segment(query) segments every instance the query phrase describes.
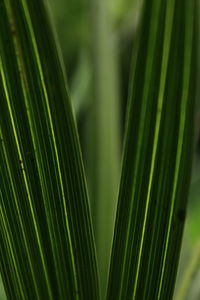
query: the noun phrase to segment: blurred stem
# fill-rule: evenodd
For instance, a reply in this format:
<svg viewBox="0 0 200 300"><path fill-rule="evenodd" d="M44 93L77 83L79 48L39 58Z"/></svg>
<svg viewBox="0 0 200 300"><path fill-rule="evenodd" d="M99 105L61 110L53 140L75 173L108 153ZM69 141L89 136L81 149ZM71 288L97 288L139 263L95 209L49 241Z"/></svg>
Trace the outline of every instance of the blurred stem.
<svg viewBox="0 0 200 300"><path fill-rule="evenodd" d="M194 248L192 255L192 257L189 263L185 273L179 289L177 293L176 300L186 300L187 298L187 296L193 281L196 273L198 270L200 263L200 241L199 239L195 247Z"/></svg>
<svg viewBox="0 0 200 300"><path fill-rule="evenodd" d="M122 26L127 23L127 21L132 23L132 27L137 21L138 15L140 11L140 9L143 3L143 0L110 0L109 2L110 10L114 19L115 19L115 22L120 23L122 23ZM132 19L131 17L132 15Z"/></svg>
<svg viewBox="0 0 200 300"><path fill-rule="evenodd" d="M108 273L109 264L115 217L117 195L119 183L120 155L120 145L119 96L119 86L118 57L116 41L111 38L111 22L108 11L108 4L106 0L91 0L91 34L92 74L92 87L91 96L92 100L90 114L88 121L87 133L88 137L86 148L87 171L90 193L92 214L94 223L94 227L99 265L102 296L104 298Z"/></svg>

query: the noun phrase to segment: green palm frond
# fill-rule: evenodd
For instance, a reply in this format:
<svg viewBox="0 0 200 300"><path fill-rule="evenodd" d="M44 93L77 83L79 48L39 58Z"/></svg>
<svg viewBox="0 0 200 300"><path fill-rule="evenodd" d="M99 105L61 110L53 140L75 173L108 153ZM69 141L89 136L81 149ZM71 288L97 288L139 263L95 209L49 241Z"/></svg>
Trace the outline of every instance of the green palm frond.
<svg viewBox="0 0 200 300"><path fill-rule="evenodd" d="M42 0L0 0L0 269L5 289L8 299L20 300L41 299L98 300L100 297L96 256L85 177L76 125L72 112L63 66L52 25L48 13L47 2ZM121 180L107 293L107 300L154 300L172 299L176 275L186 211L192 161L194 126L193 118L195 102L197 23L197 0L144 0L138 35L134 40L136 44L130 81L129 99L127 112ZM116 90L111 92L107 67L112 60L107 35L106 42L100 42L97 35L96 40L102 53L96 62L100 71L104 70L105 74L95 77L97 89L95 100L100 99L95 112L95 118L101 118L101 122L89 126L99 128L98 146L92 168L103 174L103 170L117 178L117 172L119 165L115 163L111 173L103 165L109 159L117 162L119 137L117 131L112 135L105 131L103 119L109 120L109 110L116 124L117 108L112 109L111 104L105 115L103 111L107 97L117 98ZM110 236L105 227L104 213L107 206L107 190L98 188L96 197L98 201L93 203L95 208L103 208L96 211L100 244L107 247L105 235ZM99 185L111 189L107 184L109 180L105 177ZM116 143L111 152L106 152L112 139ZM102 43L107 43L107 48L102 47ZM103 252L98 255L105 257ZM101 66L105 62L105 69ZM102 281L106 282L106 276Z"/></svg>
<svg viewBox="0 0 200 300"><path fill-rule="evenodd" d="M134 59L132 75L130 82L130 91L122 175L114 240L107 299L172 299L183 228L186 212L186 206L190 177L193 142L194 85L195 81L196 21L195 14L196 10L195 1L187 1L172 0L168 1L155 0L151 1L145 1L137 50Z"/></svg>
<svg viewBox="0 0 200 300"><path fill-rule="evenodd" d="M98 284L95 251L88 204L86 185L77 133L59 55L52 33L52 29L45 11L43 1L16 0L0 0L0 7L0 139L0 205L1 271L8 299L98 299Z"/></svg>

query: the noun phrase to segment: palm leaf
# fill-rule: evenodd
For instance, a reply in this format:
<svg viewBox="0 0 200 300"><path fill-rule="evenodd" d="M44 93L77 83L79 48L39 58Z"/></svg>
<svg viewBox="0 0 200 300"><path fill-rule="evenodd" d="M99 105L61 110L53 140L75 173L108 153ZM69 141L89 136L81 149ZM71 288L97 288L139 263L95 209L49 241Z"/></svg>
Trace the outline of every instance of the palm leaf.
<svg viewBox="0 0 200 300"><path fill-rule="evenodd" d="M0 139L0 233L1 247L0 258L2 275L8 299L98 299L98 284L95 251L88 204L86 185L77 133L58 51L43 1L37 0L0 0Z"/></svg>
<svg viewBox="0 0 200 300"><path fill-rule="evenodd" d="M195 80L196 22L195 14L196 10L196 0L185 1L173 0L154 0L144 2L143 12L138 39L138 46L134 57L132 75L130 81L130 88L122 174L110 272L107 299L172 299L185 216L190 177L193 139L194 84Z"/></svg>

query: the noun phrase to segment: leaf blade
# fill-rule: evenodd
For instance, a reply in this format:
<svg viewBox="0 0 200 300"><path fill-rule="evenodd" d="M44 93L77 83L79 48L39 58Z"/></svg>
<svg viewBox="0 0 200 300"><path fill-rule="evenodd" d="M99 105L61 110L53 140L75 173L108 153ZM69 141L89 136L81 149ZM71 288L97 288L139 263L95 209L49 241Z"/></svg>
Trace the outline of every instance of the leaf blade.
<svg viewBox="0 0 200 300"><path fill-rule="evenodd" d="M145 1L141 28L132 75L129 97L123 168L114 240L107 299L171 299L172 295L183 227L189 183L188 171L191 167L194 99L193 81L194 62L195 35L193 31L195 19L195 2L166 1ZM173 245L175 245L175 253L173 258ZM168 276L171 270L171 278ZM114 274L119 274L116 278Z"/></svg>
<svg viewBox="0 0 200 300"><path fill-rule="evenodd" d="M7 293L12 298L13 294L20 299L39 299L47 296L51 299L59 298L82 299L89 297L98 298L98 285L95 250L88 203L85 179L76 127L72 113L64 76L57 48L52 37L52 30L47 19L43 1L23 1L1 1L1 33L0 37L1 57L1 93L2 97L1 124L1 176L2 180L1 215L2 227L1 238L6 251L1 251L1 258L2 264L3 278ZM17 278L12 274L11 268L16 263L15 272L21 270ZM18 232L18 241L15 246L14 240ZM27 268L31 270L30 275L26 278ZM10 265L10 269L5 269L6 264ZM10 256L13 250L13 260ZM12 282L13 288L8 287Z"/></svg>

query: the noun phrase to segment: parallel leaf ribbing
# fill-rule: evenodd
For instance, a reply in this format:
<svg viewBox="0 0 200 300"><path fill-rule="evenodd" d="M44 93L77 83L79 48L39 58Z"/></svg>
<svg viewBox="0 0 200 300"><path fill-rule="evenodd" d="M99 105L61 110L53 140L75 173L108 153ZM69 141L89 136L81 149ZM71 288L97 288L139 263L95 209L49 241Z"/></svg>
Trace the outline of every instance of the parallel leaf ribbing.
<svg viewBox="0 0 200 300"><path fill-rule="evenodd" d="M49 20L47 16L43 1L15 0L0 0L0 152L0 232L1 246L0 259L2 275L8 299L98 299L98 284L95 251L89 211L85 179L76 128L72 113L60 60Z"/></svg>
<svg viewBox="0 0 200 300"><path fill-rule="evenodd" d="M129 105L128 109L122 174L110 272L107 299L172 299L173 292L180 249L182 233L186 211L186 206L190 177L193 139L193 124L195 67L196 35L195 0L190 1L170 0L144 1L144 8L141 23L137 49L133 64L132 78L130 82Z"/></svg>

